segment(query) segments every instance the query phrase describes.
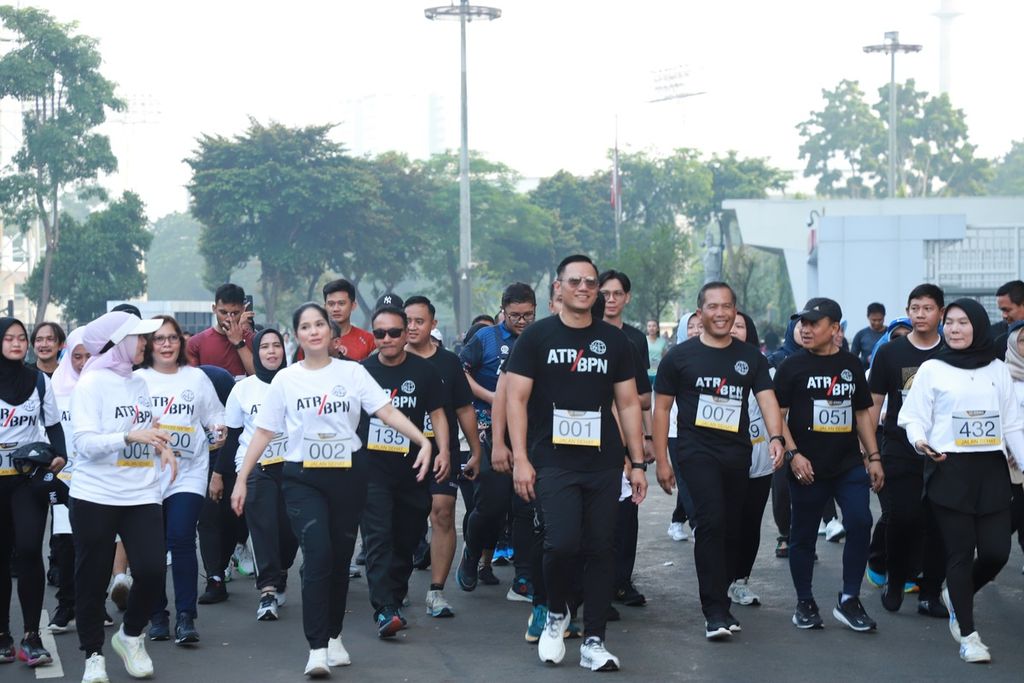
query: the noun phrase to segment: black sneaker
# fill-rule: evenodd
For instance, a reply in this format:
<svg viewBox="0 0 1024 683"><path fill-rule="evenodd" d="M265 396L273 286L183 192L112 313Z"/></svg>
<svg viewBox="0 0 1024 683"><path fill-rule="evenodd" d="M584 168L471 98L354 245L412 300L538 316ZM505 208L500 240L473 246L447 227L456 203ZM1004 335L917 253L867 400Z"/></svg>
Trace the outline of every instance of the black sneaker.
<svg viewBox="0 0 1024 683"><path fill-rule="evenodd" d="M17 654L17 658L25 663L30 667L35 667L41 665L52 663L52 656L43 646L40 636L38 632L26 633L20 644Z"/></svg>
<svg viewBox="0 0 1024 683"><path fill-rule="evenodd" d="M726 639L731 637L733 633L728 624L724 619L714 619L706 621L705 634L707 640L716 641Z"/></svg>
<svg viewBox="0 0 1024 683"><path fill-rule="evenodd" d="M206 589L203 594L199 596L198 603L203 605L220 603L228 599L228 593L225 585L222 580L214 579L208 579Z"/></svg>
<svg viewBox="0 0 1024 683"><path fill-rule="evenodd" d="M615 599L618 602L627 606L642 606L646 604L646 599L644 595L638 591L636 587L630 582L623 587L616 590Z"/></svg>
<svg viewBox="0 0 1024 683"><path fill-rule="evenodd" d="M194 618L187 613L182 612L177 615L177 620L175 630L175 643L178 645L189 645L197 643L201 640L194 624Z"/></svg>
<svg viewBox="0 0 1024 683"><path fill-rule="evenodd" d="M814 599L808 600L798 600L796 608L792 618L792 623L800 629L819 629L823 628L823 621L820 615L818 607Z"/></svg>
<svg viewBox="0 0 1024 683"><path fill-rule="evenodd" d="M158 615L154 616L151 620L151 624L147 634L150 641L165 641L170 640L170 633L169 616L166 612L162 612Z"/></svg>
<svg viewBox="0 0 1024 683"><path fill-rule="evenodd" d="M51 586L56 587L60 587L61 574L58 566L53 561L51 557L51 562L48 570L46 574L47 583Z"/></svg>
<svg viewBox="0 0 1024 683"><path fill-rule="evenodd" d="M478 582L478 570L476 561L470 557L468 547L464 546L462 556L456 570L456 580L461 589L465 591L474 591Z"/></svg>
<svg viewBox="0 0 1024 683"><path fill-rule="evenodd" d="M948 619L950 614L939 598L919 598L917 609L918 614L942 619Z"/></svg>
<svg viewBox="0 0 1024 683"><path fill-rule="evenodd" d="M613 605L609 605L606 621L610 622L621 621L621 616L617 609Z"/></svg>
<svg viewBox="0 0 1024 683"><path fill-rule="evenodd" d="M425 570L429 568L431 563L430 544L424 536L421 540L413 556L413 567L418 570Z"/></svg>
<svg viewBox="0 0 1024 683"><path fill-rule="evenodd" d="M57 634L65 633L69 630L72 623L75 619L74 609L66 606L58 606L48 626L50 633Z"/></svg>
<svg viewBox="0 0 1024 683"><path fill-rule="evenodd" d="M781 537L777 539L777 545L775 551L775 557L781 559L788 558L789 554L789 550L788 539L782 538Z"/></svg>
<svg viewBox="0 0 1024 683"><path fill-rule="evenodd" d="M840 600L843 595L839 594L836 605L833 610L833 616L838 620L853 630L860 632L872 631L876 629L876 622L867 615L858 597L852 597L844 601Z"/></svg>
<svg viewBox="0 0 1024 683"><path fill-rule="evenodd" d="M499 585L501 582L495 574L491 565L483 565L482 563L478 566L478 570L477 574L479 583L486 585Z"/></svg>
<svg viewBox="0 0 1024 683"><path fill-rule="evenodd" d="M888 582L881 588L881 603L884 609L891 612L898 612L903 602L904 594L903 590L890 591Z"/></svg>
<svg viewBox="0 0 1024 683"><path fill-rule="evenodd" d="M736 633L741 632L742 629L740 623L731 613L727 612L724 620L727 626L732 633Z"/></svg>
<svg viewBox="0 0 1024 683"><path fill-rule="evenodd" d="M114 626L115 622L112 616L104 610L104 627L110 627Z"/></svg>
<svg viewBox="0 0 1024 683"><path fill-rule="evenodd" d="M14 641L12 635L9 633L0 633L0 663L10 663L16 660L16 651Z"/></svg>

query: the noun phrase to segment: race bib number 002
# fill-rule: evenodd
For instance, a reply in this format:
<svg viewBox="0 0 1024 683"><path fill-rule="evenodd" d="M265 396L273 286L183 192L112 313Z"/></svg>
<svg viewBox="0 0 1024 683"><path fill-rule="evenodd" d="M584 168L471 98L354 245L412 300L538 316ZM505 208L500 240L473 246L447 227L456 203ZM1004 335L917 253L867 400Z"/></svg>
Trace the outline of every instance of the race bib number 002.
<svg viewBox="0 0 1024 683"><path fill-rule="evenodd" d="M303 437L303 468L352 468L352 455L348 445L347 440L338 438L336 434L319 434Z"/></svg>
<svg viewBox="0 0 1024 683"><path fill-rule="evenodd" d="M558 445L588 446L600 448L601 442L601 411L579 411L553 408L552 443Z"/></svg>
<svg viewBox="0 0 1024 683"><path fill-rule="evenodd" d="M699 396L695 422L696 426L731 432L738 434L742 412L742 402L738 399L705 394Z"/></svg>
<svg viewBox="0 0 1024 683"><path fill-rule="evenodd" d="M405 436L392 427L388 426L379 418L371 416L369 424L367 447L370 450L398 453L408 453L410 448L410 442Z"/></svg>
<svg viewBox="0 0 1024 683"><path fill-rule="evenodd" d="M122 448L117 463L117 467L153 467L153 460L151 459L149 446L145 444L135 443L131 443Z"/></svg>
<svg viewBox="0 0 1024 683"><path fill-rule="evenodd" d="M848 433L852 431L853 419L852 402L848 400L840 401L818 399L813 401L813 417L812 428L813 432L832 433Z"/></svg>
<svg viewBox="0 0 1024 683"><path fill-rule="evenodd" d="M998 446L1002 444L1001 421L1000 414L996 411L989 411L979 410L956 413L952 415L952 426L955 445L963 447L976 446Z"/></svg>

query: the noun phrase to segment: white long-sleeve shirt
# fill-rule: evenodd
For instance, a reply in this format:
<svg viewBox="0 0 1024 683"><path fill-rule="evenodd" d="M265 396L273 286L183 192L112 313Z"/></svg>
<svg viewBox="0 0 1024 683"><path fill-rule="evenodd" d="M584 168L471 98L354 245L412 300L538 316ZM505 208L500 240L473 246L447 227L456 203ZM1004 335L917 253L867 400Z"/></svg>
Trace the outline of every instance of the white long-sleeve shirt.
<svg viewBox="0 0 1024 683"><path fill-rule="evenodd" d="M1008 369L1002 361L996 360L986 366L973 370L960 369L932 358L920 366L898 417L898 425L906 430L909 442L913 445L923 440L937 452L981 452L997 450L1009 451L1020 467L1024 467L1024 423Z"/></svg>
<svg viewBox="0 0 1024 683"><path fill-rule="evenodd" d="M150 428L153 417L151 401L146 382L136 375L125 379L107 368L84 373L72 393L71 406L75 467L70 489L70 497L104 505L125 506L162 503L161 463L144 444L126 444L124 438L127 432Z"/></svg>

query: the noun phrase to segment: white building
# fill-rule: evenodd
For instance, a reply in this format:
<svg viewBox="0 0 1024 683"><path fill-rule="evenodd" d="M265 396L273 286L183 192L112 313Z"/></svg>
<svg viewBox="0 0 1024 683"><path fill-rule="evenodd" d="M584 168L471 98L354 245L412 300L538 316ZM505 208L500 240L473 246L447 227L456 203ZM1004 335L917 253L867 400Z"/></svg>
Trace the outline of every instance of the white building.
<svg viewBox="0 0 1024 683"><path fill-rule="evenodd" d="M877 300L887 307L887 320L902 315L910 289L925 281L942 286L948 301L963 295L978 298L988 309L993 322L998 321L994 292L1001 284L1024 276L1024 197L975 197L860 200L726 200L722 208L733 213L743 244L783 254L797 307L813 296L826 296L839 301L854 331L863 325L867 304Z"/></svg>
<svg viewBox="0 0 1024 683"><path fill-rule="evenodd" d="M131 300L126 302L119 300L110 300L106 302L108 312L121 303L128 303L135 306L139 309L143 319L150 318L159 315L166 315L174 317L184 331L194 334L210 327L214 324L214 318L211 301L137 300Z"/></svg>

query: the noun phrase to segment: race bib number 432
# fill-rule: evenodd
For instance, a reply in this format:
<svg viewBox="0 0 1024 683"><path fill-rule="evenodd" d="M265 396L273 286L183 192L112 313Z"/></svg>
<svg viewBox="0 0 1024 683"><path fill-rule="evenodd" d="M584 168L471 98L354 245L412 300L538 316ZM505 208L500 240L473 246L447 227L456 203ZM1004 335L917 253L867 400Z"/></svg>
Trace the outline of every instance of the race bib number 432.
<svg viewBox="0 0 1024 683"><path fill-rule="evenodd" d="M738 399L706 394L700 394L697 407L695 426L731 432L738 434L742 412L742 402Z"/></svg>
<svg viewBox="0 0 1024 683"><path fill-rule="evenodd" d="M998 411L970 410L952 414L952 426L955 445L963 447L976 446L998 446L1002 444L1001 419Z"/></svg>
<svg viewBox="0 0 1024 683"><path fill-rule="evenodd" d="M601 442L601 411L579 411L554 408L552 418L552 444L596 447L600 448Z"/></svg>

